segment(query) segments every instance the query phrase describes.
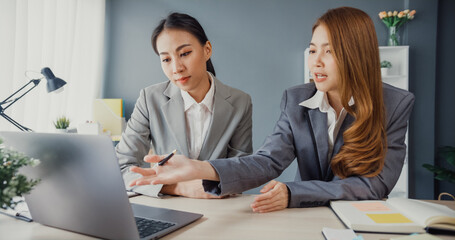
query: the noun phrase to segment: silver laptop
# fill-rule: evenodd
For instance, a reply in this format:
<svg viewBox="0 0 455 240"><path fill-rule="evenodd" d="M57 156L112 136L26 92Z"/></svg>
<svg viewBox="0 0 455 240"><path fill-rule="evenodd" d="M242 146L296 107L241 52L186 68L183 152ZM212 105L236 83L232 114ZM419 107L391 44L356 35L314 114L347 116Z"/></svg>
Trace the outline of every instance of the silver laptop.
<svg viewBox="0 0 455 240"><path fill-rule="evenodd" d="M19 132L0 132L0 136L6 145L42 162L36 167L26 167L21 170L26 176L35 179L41 179L40 183L24 198L34 221L50 226L84 234L109 239L151 239L160 237L199 219L202 215L198 214L135 204L130 203L126 192L112 142L107 136L67 134L29 133ZM137 223L145 226L138 227Z"/></svg>

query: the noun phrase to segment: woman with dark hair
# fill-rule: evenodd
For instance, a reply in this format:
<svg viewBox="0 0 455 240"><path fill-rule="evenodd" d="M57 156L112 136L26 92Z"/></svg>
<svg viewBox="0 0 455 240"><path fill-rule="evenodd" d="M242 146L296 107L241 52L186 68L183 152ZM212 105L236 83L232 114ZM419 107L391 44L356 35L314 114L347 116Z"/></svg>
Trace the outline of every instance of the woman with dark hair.
<svg viewBox="0 0 455 240"><path fill-rule="evenodd" d="M190 160L183 156L175 156L164 165L151 169L132 168L144 177L132 182L132 185L171 183L193 179L202 179L205 191L218 196L246 190L255 187L272 180L262 188L261 193L251 205L254 212L268 212L290 207L311 207L325 205L331 200L353 200L382 199L389 194L399 178L406 153L405 139L407 124L414 102L413 94L381 82L379 50L373 21L366 13L358 9L345 7L329 10L316 21L310 45L309 67L315 82L288 88L284 93L281 104L281 114L274 131L265 141L264 145L255 153L249 156L213 160L209 162ZM295 158L298 162L298 169L295 181L284 183L273 181ZM158 162L162 157L154 155L145 156L145 162Z"/></svg>
<svg viewBox="0 0 455 240"><path fill-rule="evenodd" d="M251 154L252 150L252 105L250 96L243 92L225 85L215 77L215 71L211 62L212 46L199 22L194 18L188 15L179 13L172 13L158 24L152 35L152 45L155 51L160 57L162 69L168 80L142 89L133 112L116 150L124 179L127 184L141 175L128 170L133 166L142 167L150 167L149 163L145 163L143 159L151 148L155 154L163 155L171 153L175 148L178 153L194 159L206 160L241 156ZM202 191L201 179L162 186L143 186L135 187L133 191L149 195L157 195L159 190L163 193L196 198L219 198Z"/></svg>

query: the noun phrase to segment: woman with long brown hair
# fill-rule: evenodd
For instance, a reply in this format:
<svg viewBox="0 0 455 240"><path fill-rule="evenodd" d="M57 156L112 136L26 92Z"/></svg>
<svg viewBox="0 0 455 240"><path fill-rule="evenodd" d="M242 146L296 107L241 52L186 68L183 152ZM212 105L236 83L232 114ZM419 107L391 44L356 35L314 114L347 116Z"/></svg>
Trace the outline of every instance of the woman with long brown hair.
<svg viewBox="0 0 455 240"><path fill-rule="evenodd" d="M278 210L288 207L312 207L326 204L331 200L344 199L348 200L379 199L386 197L395 185L400 175L406 153L405 138L407 124L414 102L413 94L381 82L379 53L377 39L372 20L367 14L356 8L342 7L329 10L316 21L313 30L308 63L315 82L289 88L284 92L281 104L281 115L273 132L258 151L251 156L213 160L209 162L191 161L182 156L175 156L164 165L149 169L135 168L131 170L140 173L143 177L132 182L132 185L171 183L196 179L204 179L203 184L205 191L217 195L224 195L242 191L256 187L279 176L284 169L296 158L298 162L298 171L294 182L281 183L273 180L263 187L251 206L254 212L266 212ZM150 155L144 159L148 162L158 162L163 157Z"/></svg>

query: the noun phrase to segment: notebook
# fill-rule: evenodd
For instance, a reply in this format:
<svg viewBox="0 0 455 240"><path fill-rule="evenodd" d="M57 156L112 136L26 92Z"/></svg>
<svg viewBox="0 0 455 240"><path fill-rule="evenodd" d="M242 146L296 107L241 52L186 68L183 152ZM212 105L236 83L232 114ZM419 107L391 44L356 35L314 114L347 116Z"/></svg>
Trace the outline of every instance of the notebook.
<svg viewBox="0 0 455 240"><path fill-rule="evenodd" d="M391 198L386 201L331 201L330 205L333 210L344 223L348 227L356 231L375 232L404 233L422 233L426 231L434 231L435 229L443 231L448 234L455 233L455 211L443 205L420 201L415 199L395 198Z"/></svg>
<svg viewBox="0 0 455 240"><path fill-rule="evenodd" d="M33 220L42 224L88 235L108 239L149 239L161 237L201 218L201 214L152 207L130 203L125 188L116 157L112 141L106 136L69 134L27 133L21 132L0 132L0 138L4 139L4 144L33 158L41 160L37 167L24 167L20 171L28 177L42 180L25 198ZM146 225L138 228L137 223Z"/></svg>

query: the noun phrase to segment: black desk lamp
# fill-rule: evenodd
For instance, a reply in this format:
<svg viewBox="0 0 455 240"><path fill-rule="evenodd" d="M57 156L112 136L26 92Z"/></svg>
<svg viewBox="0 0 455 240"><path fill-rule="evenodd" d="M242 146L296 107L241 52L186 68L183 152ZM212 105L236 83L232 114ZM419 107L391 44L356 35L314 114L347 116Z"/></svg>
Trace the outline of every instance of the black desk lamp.
<svg viewBox="0 0 455 240"><path fill-rule="evenodd" d="M38 79L33 79L31 80L18 90L4 100L0 102L0 116L1 116L21 130L31 132L34 130L32 130L20 124L4 113L7 108L8 108L17 101L37 86L40 82L42 78ZM55 77L50 68L46 67L41 70L41 74L47 79L47 91L52 92L63 87L67 83L63 80ZM17 98L13 98L13 97L33 82L33 86ZM2 106L8 104L5 108Z"/></svg>

